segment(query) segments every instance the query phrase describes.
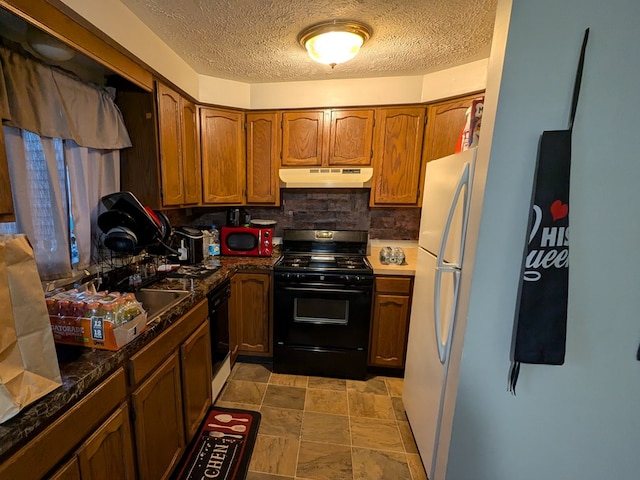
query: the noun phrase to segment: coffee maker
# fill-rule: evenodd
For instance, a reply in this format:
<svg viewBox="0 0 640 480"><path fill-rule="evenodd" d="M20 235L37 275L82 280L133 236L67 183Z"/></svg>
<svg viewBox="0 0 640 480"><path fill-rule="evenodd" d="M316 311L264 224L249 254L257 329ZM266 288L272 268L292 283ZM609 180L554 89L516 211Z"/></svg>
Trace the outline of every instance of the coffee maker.
<svg viewBox="0 0 640 480"><path fill-rule="evenodd" d="M178 261L184 264L196 264L202 262L203 258L203 235L201 230L187 226L182 226L175 229L174 241L175 249L179 252Z"/></svg>

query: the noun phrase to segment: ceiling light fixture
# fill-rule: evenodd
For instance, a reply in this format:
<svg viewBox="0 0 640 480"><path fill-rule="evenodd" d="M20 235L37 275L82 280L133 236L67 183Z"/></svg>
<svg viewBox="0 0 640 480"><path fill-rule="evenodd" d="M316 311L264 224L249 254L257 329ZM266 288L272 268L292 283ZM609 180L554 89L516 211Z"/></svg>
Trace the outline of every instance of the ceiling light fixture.
<svg viewBox="0 0 640 480"><path fill-rule="evenodd" d="M29 25L26 34L26 42L38 56L45 60L51 61L62 62L67 61L74 57L75 51L71 48L59 40L33 26Z"/></svg>
<svg viewBox="0 0 640 480"><path fill-rule="evenodd" d="M361 47L370 37L372 33L371 28L361 22L349 20L334 20L313 25L304 29L298 36L298 41L307 51L312 60L323 64L327 64L334 68L336 64L343 63L352 59L357 55Z"/></svg>

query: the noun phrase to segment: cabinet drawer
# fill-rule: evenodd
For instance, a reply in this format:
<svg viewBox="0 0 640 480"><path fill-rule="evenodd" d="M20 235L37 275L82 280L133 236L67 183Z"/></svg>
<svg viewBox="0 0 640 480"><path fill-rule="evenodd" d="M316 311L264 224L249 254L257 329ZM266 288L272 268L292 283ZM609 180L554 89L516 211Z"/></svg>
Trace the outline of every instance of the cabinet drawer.
<svg viewBox="0 0 640 480"><path fill-rule="evenodd" d="M375 289L376 293L382 293L411 294L412 288L412 277L392 276L386 276L384 277L375 277Z"/></svg>
<svg viewBox="0 0 640 480"><path fill-rule="evenodd" d="M126 393L126 385L124 371L121 367L53 423L0 466L0 478L4 479L23 480L41 478L68 454L77 445L92 432L99 423L125 399Z"/></svg>
<svg viewBox="0 0 640 480"><path fill-rule="evenodd" d="M179 346L203 321L207 316L207 300L204 299L177 321L163 332L154 340L131 357L128 362L129 368L129 384L133 386L137 384L154 370L161 362L165 358Z"/></svg>

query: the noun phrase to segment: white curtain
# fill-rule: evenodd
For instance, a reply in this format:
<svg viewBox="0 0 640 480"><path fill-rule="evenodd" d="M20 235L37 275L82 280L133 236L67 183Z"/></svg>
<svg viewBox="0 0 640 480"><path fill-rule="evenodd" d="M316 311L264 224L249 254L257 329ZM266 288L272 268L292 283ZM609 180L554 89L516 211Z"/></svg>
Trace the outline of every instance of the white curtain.
<svg viewBox="0 0 640 480"><path fill-rule="evenodd" d="M62 140L43 137L17 128L4 126L3 130L7 154L9 159L9 166L16 217L17 230L26 234L33 248L40 276L44 281L71 276L72 270L70 256L68 208L66 181Z"/></svg>
<svg viewBox="0 0 640 480"><path fill-rule="evenodd" d="M119 191L120 167L119 159L120 155L119 150L99 150L80 146L72 140L65 140L64 145L64 153L69 173L69 185L71 193L72 216L74 223L74 231L79 253L79 259L78 269L88 268L92 258L96 258L97 254L92 237L92 232L99 232L97 225L97 216L105 210L99 199L107 194Z"/></svg>

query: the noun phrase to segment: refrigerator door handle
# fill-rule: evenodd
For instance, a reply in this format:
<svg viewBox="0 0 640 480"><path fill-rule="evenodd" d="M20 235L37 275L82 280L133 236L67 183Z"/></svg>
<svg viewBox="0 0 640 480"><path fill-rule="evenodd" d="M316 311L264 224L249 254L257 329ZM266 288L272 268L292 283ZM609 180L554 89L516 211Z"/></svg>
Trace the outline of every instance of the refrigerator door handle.
<svg viewBox="0 0 640 480"><path fill-rule="evenodd" d="M459 278L459 272L457 268L436 268L435 272L434 291L434 316L435 336L437 345L438 355L440 363L444 365L447 360L449 354L455 318L455 313L457 301ZM442 330L441 306L440 301L441 282L443 272L454 275L452 306L449 319L446 340L443 341Z"/></svg>
<svg viewBox="0 0 640 480"><path fill-rule="evenodd" d="M460 268L461 264L447 263L444 259L445 249L454 215L456 208L465 187L467 187L467 193L470 179L470 163L465 163L463 170L461 174L451 203L447 220L444 227L438 255L437 267L453 267ZM462 244L464 243L466 227L466 222L468 206L468 202L465 197L463 208L463 231L461 235L461 244L459 247L459 252L462 252ZM461 263L461 258L459 258L459 262Z"/></svg>

